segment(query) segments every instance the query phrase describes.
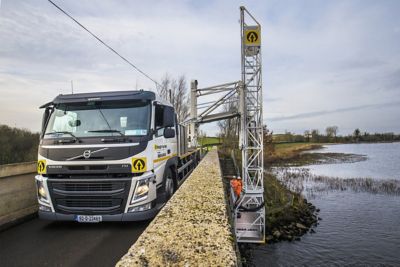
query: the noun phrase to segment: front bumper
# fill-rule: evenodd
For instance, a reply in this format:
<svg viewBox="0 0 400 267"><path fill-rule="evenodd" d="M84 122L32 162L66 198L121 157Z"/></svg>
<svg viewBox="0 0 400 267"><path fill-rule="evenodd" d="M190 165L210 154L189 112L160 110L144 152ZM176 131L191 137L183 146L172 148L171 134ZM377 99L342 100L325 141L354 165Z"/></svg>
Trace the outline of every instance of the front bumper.
<svg viewBox="0 0 400 267"><path fill-rule="evenodd" d="M162 206L157 206L149 210L137 212L128 213L124 213L111 215L102 215L102 221L143 221L151 219L155 217ZM40 219L56 221L76 221L76 214L66 214L55 212L38 211Z"/></svg>
<svg viewBox="0 0 400 267"><path fill-rule="evenodd" d="M151 219L155 216L160 208L157 204L152 209L144 211L128 212L130 208L143 205L150 202L155 202L156 196L156 189L155 184L151 189L146 199L139 200L131 203L138 180L147 179L151 179L155 177L152 172L148 172L142 175L130 178L118 179L83 179L52 179L39 175L35 176L35 179L42 182L48 196L45 202L39 199L39 204L49 208L52 212L45 210L39 210L39 216L41 219L62 221L74 221L77 215L102 215L102 221L138 221ZM103 186L114 183L124 183L124 188L111 188L107 191L101 190ZM84 186L85 190L77 189L80 185ZM117 204L119 205L118 210L115 209ZM56 189L54 184L59 184ZM102 206L106 202L108 206ZM114 200L119 202L115 204ZM116 190L123 192L115 192ZM110 211L105 210L110 208Z"/></svg>

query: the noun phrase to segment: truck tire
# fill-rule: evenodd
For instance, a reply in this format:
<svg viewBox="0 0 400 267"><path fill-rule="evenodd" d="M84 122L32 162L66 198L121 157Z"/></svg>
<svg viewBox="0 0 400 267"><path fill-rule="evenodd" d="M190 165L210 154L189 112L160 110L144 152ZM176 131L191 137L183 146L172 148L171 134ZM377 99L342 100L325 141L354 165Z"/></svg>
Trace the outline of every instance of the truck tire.
<svg viewBox="0 0 400 267"><path fill-rule="evenodd" d="M175 187L174 178L172 172L170 168L168 168L165 173L165 179L163 189L164 192L166 197L166 201L167 201L171 198L175 191Z"/></svg>

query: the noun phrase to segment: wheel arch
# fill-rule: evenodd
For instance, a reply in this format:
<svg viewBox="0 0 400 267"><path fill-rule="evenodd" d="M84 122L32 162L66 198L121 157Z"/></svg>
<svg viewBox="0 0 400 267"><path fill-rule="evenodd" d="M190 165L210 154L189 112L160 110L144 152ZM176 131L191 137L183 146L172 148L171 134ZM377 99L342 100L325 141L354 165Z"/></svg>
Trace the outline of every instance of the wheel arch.
<svg viewBox="0 0 400 267"><path fill-rule="evenodd" d="M175 186L175 189L179 188L178 187L178 175L177 171L178 161L178 157L176 156L167 160L165 167L164 174L165 176L165 174L168 169L171 170L172 173Z"/></svg>

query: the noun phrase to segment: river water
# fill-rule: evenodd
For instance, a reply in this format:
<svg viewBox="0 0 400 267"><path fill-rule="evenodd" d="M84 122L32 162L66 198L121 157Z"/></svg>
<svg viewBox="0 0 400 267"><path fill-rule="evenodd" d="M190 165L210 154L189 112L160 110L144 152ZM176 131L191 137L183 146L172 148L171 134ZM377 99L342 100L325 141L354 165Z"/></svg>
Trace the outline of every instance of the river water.
<svg viewBox="0 0 400 267"><path fill-rule="evenodd" d="M256 246L252 251L252 262L257 266L400 266L400 195L396 194L374 193L350 190L341 191L326 189L310 196L305 197L321 210L319 214L322 220L315 229L316 233L304 235L299 242L285 242ZM342 178L368 178L381 181L391 179L400 180L400 143L387 143L383 144L358 144L330 145L316 152L326 152L349 153L366 155L368 160L352 163L315 165L305 166L314 174Z"/></svg>
<svg viewBox="0 0 400 267"><path fill-rule="evenodd" d="M365 155L369 158L365 161L363 161L352 163L333 164L321 165L313 165L307 166L313 174L332 176L346 178L361 177L365 178L370 177L376 179L395 179L400 180L400 143L379 143L375 144L350 144L330 145L318 150L312 152L325 153L329 152L336 153L347 153Z"/></svg>

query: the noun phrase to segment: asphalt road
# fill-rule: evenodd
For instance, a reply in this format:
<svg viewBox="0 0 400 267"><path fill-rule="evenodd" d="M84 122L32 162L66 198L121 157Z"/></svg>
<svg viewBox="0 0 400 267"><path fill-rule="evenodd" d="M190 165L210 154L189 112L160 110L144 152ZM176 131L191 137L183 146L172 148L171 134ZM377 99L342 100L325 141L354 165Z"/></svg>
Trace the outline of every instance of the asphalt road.
<svg viewBox="0 0 400 267"><path fill-rule="evenodd" d="M117 261L128 251L129 247L133 244L148 225L150 221L142 222L127 222L123 223L105 222L97 224L82 224L74 222L57 222L45 221L35 218L24 223L15 226L0 233L0 266L110 266L114 266Z"/></svg>

